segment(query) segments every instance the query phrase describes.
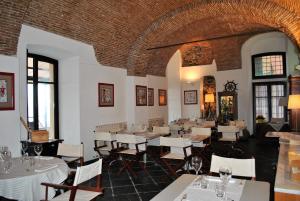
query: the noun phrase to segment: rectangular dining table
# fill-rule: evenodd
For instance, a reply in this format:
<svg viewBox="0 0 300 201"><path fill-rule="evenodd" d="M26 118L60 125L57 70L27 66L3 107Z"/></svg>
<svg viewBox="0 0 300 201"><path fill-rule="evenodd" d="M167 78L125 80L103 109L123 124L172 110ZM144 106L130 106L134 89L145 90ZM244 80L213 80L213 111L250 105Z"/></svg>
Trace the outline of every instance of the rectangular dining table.
<svg viewBox="0 0 300 201"><path fill-rule="evenodd" d="M188 186L197 178L197 175L185 174L178 178L172 183L168 186L162 191L153 198L152 197L151 201L174 201L186 188ZM270 184L266 182L258 181L246 180L245 183L242 193L240 201L269 201L270 191ZM201 201L201 195L199 195L199 200L196 201ZM192 201L194 200L190 200L188 201Z"/></svg>

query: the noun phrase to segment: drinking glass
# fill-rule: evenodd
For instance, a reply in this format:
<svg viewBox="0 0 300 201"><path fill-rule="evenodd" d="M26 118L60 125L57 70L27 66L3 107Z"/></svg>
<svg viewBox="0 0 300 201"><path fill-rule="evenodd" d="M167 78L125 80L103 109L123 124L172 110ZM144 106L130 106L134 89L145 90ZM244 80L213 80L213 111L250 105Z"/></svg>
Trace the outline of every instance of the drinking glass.
<svg viewBox="0 0 300 201"><path fill-rule="evenodd" d="M196 172L196 175L198 175L198 173L200 170L202 166L202 158L198 156L193 156L192 159L191 163Z"/></svg>
<svg viewBox="0 0 300 201"><path fill-rule="evenodd" d="M222 199L223 201L225 197L225 186L222 182L220 183L216 183L215 188L216 195L217 197Z"/></svg>
<svg viewBox="0 0 300 201"><path fill-rule="evenodd" d="M25 141L21 143L21 148L22 150L23 160L26 156L27 158L27 153L26 152L28 149L28 143L29 142Z"/></svg>
<svg viewBox="0 0 300 201"><path fill-rule="evenodd" d="M232 173L232 169L229 167L221 167L220 166L219 171L220 178L223 183L224 184L226 185L229 181L231 179Z"/></svg>
<svg viewBox="0 0 300 201"><path fill-rule="evenodd" d="M232 171L231 167L221 167L220 166L219 171L220 178L224 187L224 200L227 200L226 188L228 183L232 176ZM229 197L228 200L231 200Z"/></svg>
<svg viewBox="0 0 300 201"><path fill-rule="evenodd" d="M43 149L42 144L37 144L35 145L34 146L34 150L35 152L38 156L38 163L37 161L38 166L40 166L40 162L39 164L40 160L40 155Z"/></svg>
<svg viewBox="0 0 300 201"><path fill-rule="evenodd" d="M2 152L3 164L3 169L5 174L8 174L12 166L11 153L8 149L6 149Z"/></svg>

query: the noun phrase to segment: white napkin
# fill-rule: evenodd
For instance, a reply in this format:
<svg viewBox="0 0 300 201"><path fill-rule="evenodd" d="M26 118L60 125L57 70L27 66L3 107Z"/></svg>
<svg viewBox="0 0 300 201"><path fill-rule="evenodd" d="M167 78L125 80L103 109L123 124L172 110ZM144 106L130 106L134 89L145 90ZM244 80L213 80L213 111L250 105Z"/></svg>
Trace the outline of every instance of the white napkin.
<svg viewBox="0 0 300 201"><path fill-rule="evenodd" d="M39 168L38 168L33 171L38 172L43 172L57 167L59 165L49 165L51 166L46 166Z"/></svg>

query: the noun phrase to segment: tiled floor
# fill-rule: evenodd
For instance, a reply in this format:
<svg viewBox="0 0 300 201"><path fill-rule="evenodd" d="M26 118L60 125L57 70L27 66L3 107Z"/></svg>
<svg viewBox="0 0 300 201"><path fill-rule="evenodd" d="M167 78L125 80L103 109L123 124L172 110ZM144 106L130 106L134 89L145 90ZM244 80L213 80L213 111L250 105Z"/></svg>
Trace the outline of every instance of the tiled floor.
<svg viewBox="0 0 300 201"><path fill-rule="evenodd" d="M147 163L147 167L149 175L139 170L137 179L133 177L126 171L119 176L116 174L120 166L118 163L113 164L111 169L104 168L103 173L103 177L104 195L98 197L97 200L102 201L148 201L171 183L174 179L169 176L164 168L161 166L152 162ZM273 201L273 190L272 192L275 176L275 164L277 163L278 151L278 144L276 141L266 142L260 142L252 137L251 139L246 142L242 142L241 145L246 152L239 157L242 157L252 155L256 158L256 179L260 181L266 181L271 183L271 191L270 189L271 196L270 201ZM217 143L213 143L211 150L218 154L218 152L227 154L226 148Z"/></svg>
<svg viewBox="0 0 300 201"><path fill-rule="evenodd" d="M135 178L129 175L127 171L118 176L117 173L121 163L114 163L110 169L103 167L102 182L104 189L104 194L98 197L96 200L101 201L148 201L170 184L175 179L168 176L167 171L161 166L150 161L147 165L149 175L141 171L137 172L139 177ZM228 146L223 146L217 142L213 142L212 146L209 150L217 155L235 155L239 157L245 157L254 156L256 160L256 180L269 182L271 184L270 195L270 201L273 201L273 188L275 177L275 173L276 171L275 166L277 162L278 152L278 141L270 140L261 142L254 138L250 138L248 141L239 143L245 152L242 154L236 152L232 153L228 152ZM209 169L209 160L205 166ZM8 201L0 196L0 201L4 200ZM138 167L134 167L137 171ZM95 184L95 181L90 182Z"/></svg>

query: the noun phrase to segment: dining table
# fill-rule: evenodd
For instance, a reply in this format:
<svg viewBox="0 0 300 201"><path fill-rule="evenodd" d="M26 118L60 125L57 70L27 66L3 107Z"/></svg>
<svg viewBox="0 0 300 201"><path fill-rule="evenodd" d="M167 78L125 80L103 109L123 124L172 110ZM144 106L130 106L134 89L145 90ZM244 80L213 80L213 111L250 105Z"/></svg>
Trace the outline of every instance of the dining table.
<svg viewBox="0 0 300 201"><path fill-rule="evenodd" d="M62 183L68 177L69 169L68 165L61 158L41 156L39 157L35 156L33 157L19 157L11 159L11 167L8 172L0 171L0 196L10 199L18 200L23 201L37 201L45 199L45 187L41 185L42 182L58 184ZM55 194L55 189L49 187L48 192L48 199L54 198Z"/></svg>
<svg viewBox="0 0 300 201"><path fill-rule="evenodd" d="M208 184L207 189L202 189L198 186L194 186L194 182L201 176L189 174L183 174L161 192L151 199L151 201L217 201L221 200L216 195L214 191L214 185L220 181L219 177L207 176ZM230 179L228 186L231 186L231 194L228 193L232 201L269 201L270 193L270 184L267 182L248 180L234 179Z"/></svg>

